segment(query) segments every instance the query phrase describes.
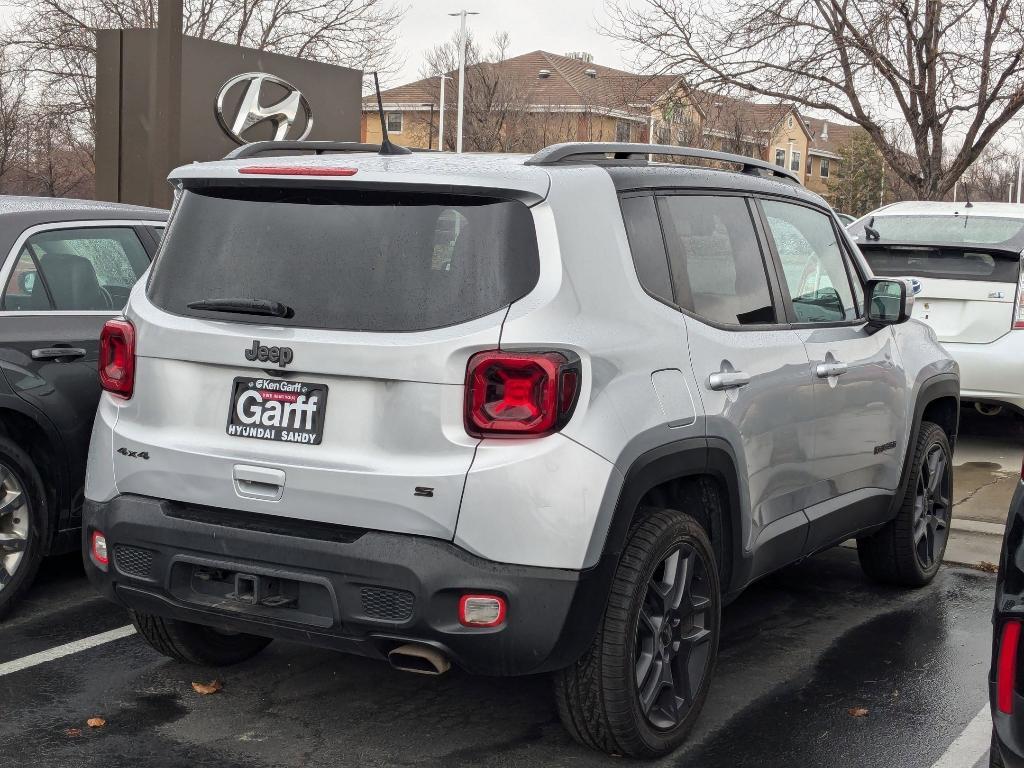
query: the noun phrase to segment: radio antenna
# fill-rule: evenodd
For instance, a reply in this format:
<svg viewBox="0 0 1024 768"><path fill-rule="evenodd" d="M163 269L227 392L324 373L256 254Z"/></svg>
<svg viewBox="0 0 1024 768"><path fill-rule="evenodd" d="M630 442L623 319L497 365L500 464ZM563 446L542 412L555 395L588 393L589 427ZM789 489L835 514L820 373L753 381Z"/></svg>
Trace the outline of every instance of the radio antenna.
<svg viewBox="0 0 1024 768"><path fill-rule="evenodd" d="M412 154L410 149L394 144L389 139L385 116L382 104L381 91L379 85L378 75L375 70L373 74L375 89L382 134L382 139L378 155L401 155Z"/></svg>

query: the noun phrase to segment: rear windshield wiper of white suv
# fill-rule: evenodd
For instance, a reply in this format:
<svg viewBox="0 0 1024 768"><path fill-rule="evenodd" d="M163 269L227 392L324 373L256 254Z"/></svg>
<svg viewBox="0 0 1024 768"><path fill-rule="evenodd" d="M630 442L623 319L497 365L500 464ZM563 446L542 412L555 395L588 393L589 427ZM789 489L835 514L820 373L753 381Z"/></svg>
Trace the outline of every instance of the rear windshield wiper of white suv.
<svg viewBox="0 0 1024 768"><path fill-rule="evenodd" d="M240 314L286 318L294 317L294 312L292 308L280 302L261 299L233 298L201 300L192 302L187 305L188 309Z"/></svg>

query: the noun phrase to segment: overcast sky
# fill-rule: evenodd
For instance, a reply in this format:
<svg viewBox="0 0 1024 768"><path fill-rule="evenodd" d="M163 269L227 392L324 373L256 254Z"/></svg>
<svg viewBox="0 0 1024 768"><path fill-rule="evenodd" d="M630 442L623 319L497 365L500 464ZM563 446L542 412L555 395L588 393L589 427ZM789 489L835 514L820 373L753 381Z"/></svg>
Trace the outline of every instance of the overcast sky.
<svg viewBox="0 0 1024 768"><path fill-rule="evenodd" d="M510 55L515 55L539 49L561 54L571 51L586 51L592 53L597 63L623 69L625 62L615 42L599 34L597 28L599 20L605 18L603 0L466 0L465 4L454 0L409 0L409 10L398 30L399 48L405 58L405 64L391 85L418 79L424 52L439 42L447 40L458 30L459 18L446 15L463 9L477 11L480 15L468 17L468 24L476 39L483 43L485 51L494 33L502 31L509 32L511 43Z"/></svg>

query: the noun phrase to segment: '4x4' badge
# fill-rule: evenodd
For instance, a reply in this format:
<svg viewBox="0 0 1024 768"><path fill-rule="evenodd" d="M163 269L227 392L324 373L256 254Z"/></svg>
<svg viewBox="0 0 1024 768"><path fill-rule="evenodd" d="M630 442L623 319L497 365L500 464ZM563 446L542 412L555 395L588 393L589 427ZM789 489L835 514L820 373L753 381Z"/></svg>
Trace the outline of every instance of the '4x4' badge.
<svg viewBox="0 0 1024 768"><path fill-rule="evenodd" d="M133 451L123 447L119 448L116 452L128 458L137 458L145 460L149 460L150 457L147 451Z"/></svg>

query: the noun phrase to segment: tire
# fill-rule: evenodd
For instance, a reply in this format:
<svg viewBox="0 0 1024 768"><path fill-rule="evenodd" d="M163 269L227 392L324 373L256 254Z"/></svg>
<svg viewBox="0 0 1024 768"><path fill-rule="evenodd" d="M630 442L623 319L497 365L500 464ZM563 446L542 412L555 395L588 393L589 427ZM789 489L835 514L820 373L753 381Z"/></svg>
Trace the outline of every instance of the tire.
<svg viewBox="0 0 1024 768"><path fill-rule="evenodd" d="M895 518L874 535L858 539L858 556L864 572L873 580L892 585L918 587L928 584L938 572L948 539L952 509L952 458L948 439L942 428L932 422L922 422L914 449L908 485ZM941 462L940 470L934 462Z"/></svg>
<svg viewBox="0 0 1024 768"><path fill-rule="evenodd" d="M49 543L50 522L43 482L30 456L12 442L0 437L0 620L4 617L32 584Z"/></svg>
<svg viewBox="0 0 1024 768"><path fill-rule="evenodd" d="M247 660L261 651L270 643L272 639L246 634L226 634L202 625L130 611L129 615L140 636L158 652L177 661L206 666L229 666Z"/></svg>
<svg viewBox="0 0 1024 768"><path fill-rule="evenodd" d="M712 546L705 531L692 516L670 509L643 509L640 521L634 526L614 576L605 615L588 650L573 665L555 673L554 686L560 718L570 734L582 744L617 756L660 757L679 747L687 737L706 699L716 660L720 630L721 600L718 573ZM658 671L671 670L673 687L661 687ZM665 664L659 650L668 647L675 649L674 664ZM674 614L655 615L674 602L681 608ZM653 704L647 709L641 702L641 693L648 693L645 699ZM670 580L670 573L690 575ZM654 584L665 589L661 598ZM662 632L669 627L669 638Z"/></svg>
<svg viewBox="0 0 1024 768"><path fill-rule="evenodd" d="M993 729L989 757L989 768L1006 768L999 748L997 736L994 727Z"/></svg>

